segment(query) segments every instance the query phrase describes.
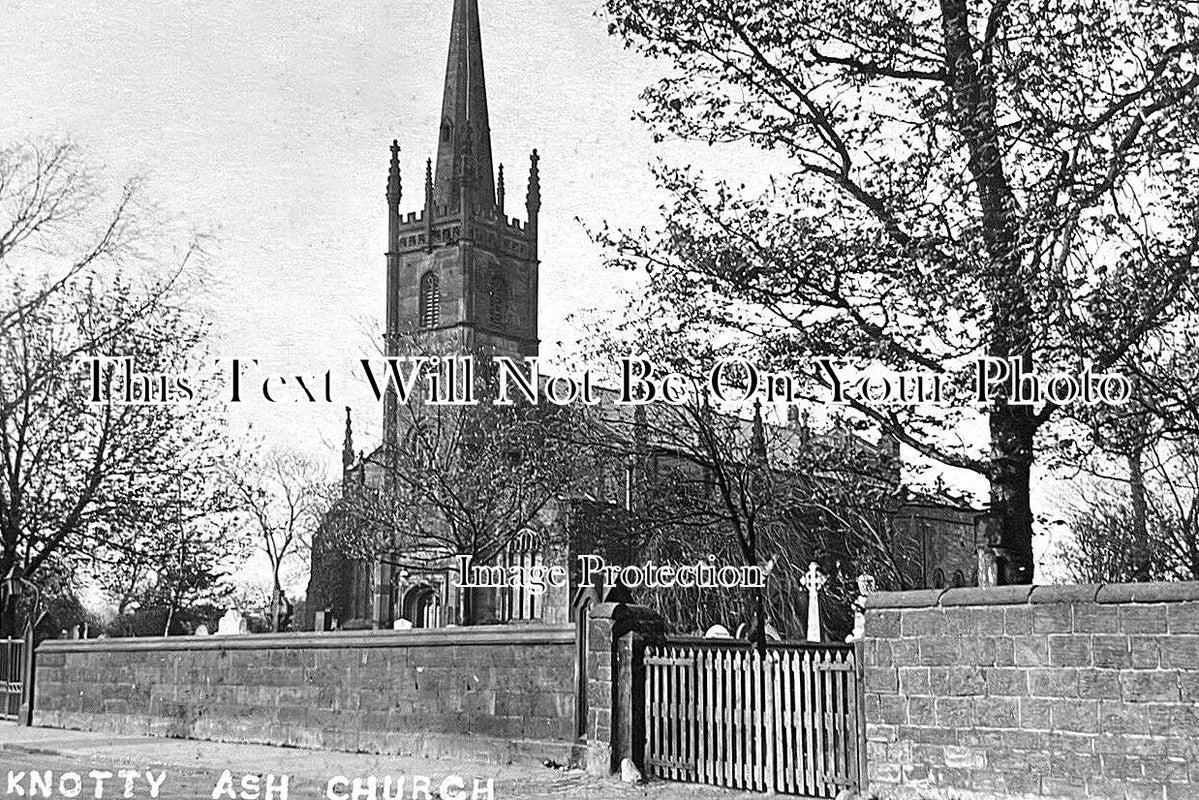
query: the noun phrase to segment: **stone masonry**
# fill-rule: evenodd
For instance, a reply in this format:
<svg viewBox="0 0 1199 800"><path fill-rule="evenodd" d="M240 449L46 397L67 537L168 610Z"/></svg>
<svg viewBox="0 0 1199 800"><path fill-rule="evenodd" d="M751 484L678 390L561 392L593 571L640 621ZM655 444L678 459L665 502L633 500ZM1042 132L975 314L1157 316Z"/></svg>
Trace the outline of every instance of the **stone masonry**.
<svg viewBox="0 0 1199 800"><path fill-rule="evenodd" d="M587 676L586 765L591 774L603 775L618 771L624 758L629 758L636 764L642 764L644 737L644 675L641 663L646 644L660 640L664 631L663 621L650 609L635 605L609 602L598 604L590 608L586 672Z"/></svg>
<svg viewBox="0 0 1199 800"><path fill-rule="evenodd" d="M523 627L482 627L408 631L385 631L45 642L37 650L34 724L51 727L390 754L485 759L504 763L519 758L570 760L574 749L574 703L575 635L573 626L531 626Z"/></svg>
<svg viewBox="0 0 1199 800"><path fill-rule="evenodd" d="M1179 800L1199 798L1199 583L973 588L876 594L867 607L864 670L869 775L872 789L886 798L949 797L1029 797Z"/></svg>

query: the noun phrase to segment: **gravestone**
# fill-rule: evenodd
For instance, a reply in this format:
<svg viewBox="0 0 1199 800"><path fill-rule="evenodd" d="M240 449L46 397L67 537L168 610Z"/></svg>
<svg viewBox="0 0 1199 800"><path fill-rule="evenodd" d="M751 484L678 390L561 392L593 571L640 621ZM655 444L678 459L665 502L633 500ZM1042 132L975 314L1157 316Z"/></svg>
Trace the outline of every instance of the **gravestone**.
<svg viewBox="0 0 1199 800"><path fill-rule="evenodd" d="M727 639L732 637L728 630L724 625L717 624L710 627L704 634L704 638L720 638Z"/></svg>
<svg viewBox="0 0 1199 800"><path fill-rule="evenodd" d="M981 588L994 587L998 585L998 562L994 551L988 545L980 545L977 550L978 568L978 586Z"/></svg>
<svg viewBox="0 0 1199 800"><path fill-rule="evenodd" d="M859 594L853 603L854 617L854 627L852 633L846 637L846 642L850 643L862 640L865 632L865 607L866 601L870 594L876 590L876 579L872 576L864 574L857 578Z"/></svg>
<svg viewBox="0 0 1199 800"><path fill-rule="evenodd" d="M819 601L819 592L828 580L820 571L818 566L815 562L811 562L807 571L800 580L801 585L808 590L808 614L806 639L810 642L822 642Z"/></svg>

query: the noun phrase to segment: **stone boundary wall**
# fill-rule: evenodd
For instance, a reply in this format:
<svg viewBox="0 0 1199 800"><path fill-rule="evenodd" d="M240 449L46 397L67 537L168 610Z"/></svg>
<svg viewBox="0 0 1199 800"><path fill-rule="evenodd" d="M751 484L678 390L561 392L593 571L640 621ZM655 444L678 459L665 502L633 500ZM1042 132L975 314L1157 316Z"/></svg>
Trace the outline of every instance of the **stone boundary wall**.
<svg viewBox="0 0 1199 800"><path fill-rule="evenodd" d="M864 667L870 787L884 798L1052 797L1175 800L1199 798L1199 582L932 590L876 594L867 602Z"/></svg>
<svg viewBox="0 0 1199 800"><path fill-rule="evenodd" d="M416 630L55 641L44 642L36 651L34 725L82 730L434 757L482 758L499 763L526 758L569 760L574 752L575 627L531 625Z"/></svg>

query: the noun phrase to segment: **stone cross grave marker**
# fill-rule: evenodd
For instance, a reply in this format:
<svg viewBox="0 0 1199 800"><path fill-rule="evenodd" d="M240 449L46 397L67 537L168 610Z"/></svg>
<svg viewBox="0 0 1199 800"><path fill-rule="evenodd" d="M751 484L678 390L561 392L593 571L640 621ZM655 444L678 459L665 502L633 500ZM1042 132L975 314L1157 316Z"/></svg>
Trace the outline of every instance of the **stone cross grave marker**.
<svg viewBox="0 0 1199 800"><path fill-rule="evenodd" d="M811 562L807 571L800 579L801 585L808 590L808 605L807 640L811 642L822 642L821 632L819 602L819 592L827 582L827 578L821 573L818 566L815 562Z"/></svg>

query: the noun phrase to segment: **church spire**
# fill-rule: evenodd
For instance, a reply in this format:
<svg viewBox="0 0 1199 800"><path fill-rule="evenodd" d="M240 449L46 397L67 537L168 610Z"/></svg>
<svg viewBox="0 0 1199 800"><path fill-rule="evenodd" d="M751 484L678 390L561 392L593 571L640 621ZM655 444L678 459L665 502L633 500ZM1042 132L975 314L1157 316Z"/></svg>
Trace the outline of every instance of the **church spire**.
<svg viewBox="0 0 1199 800"><path fill-rule="evenodd" d="M353 443L351 407L345 406L346 415L345 430L344 434L342 459L343 463L343 479L347 476L354 464L355 459Z"/></svg>
<svg viewBox="0 0 1199 800"><path fill-rule="evenodd" d="M495 203L495 188L479 19L478 0L455 0L447 63L439 143L436 165L435 190L438 203L453 207L458 206L459 190L470 192L473 202L466 204L480 210L490 209ZM465 158L469 151L473 164L467 164Z"/></svg>

